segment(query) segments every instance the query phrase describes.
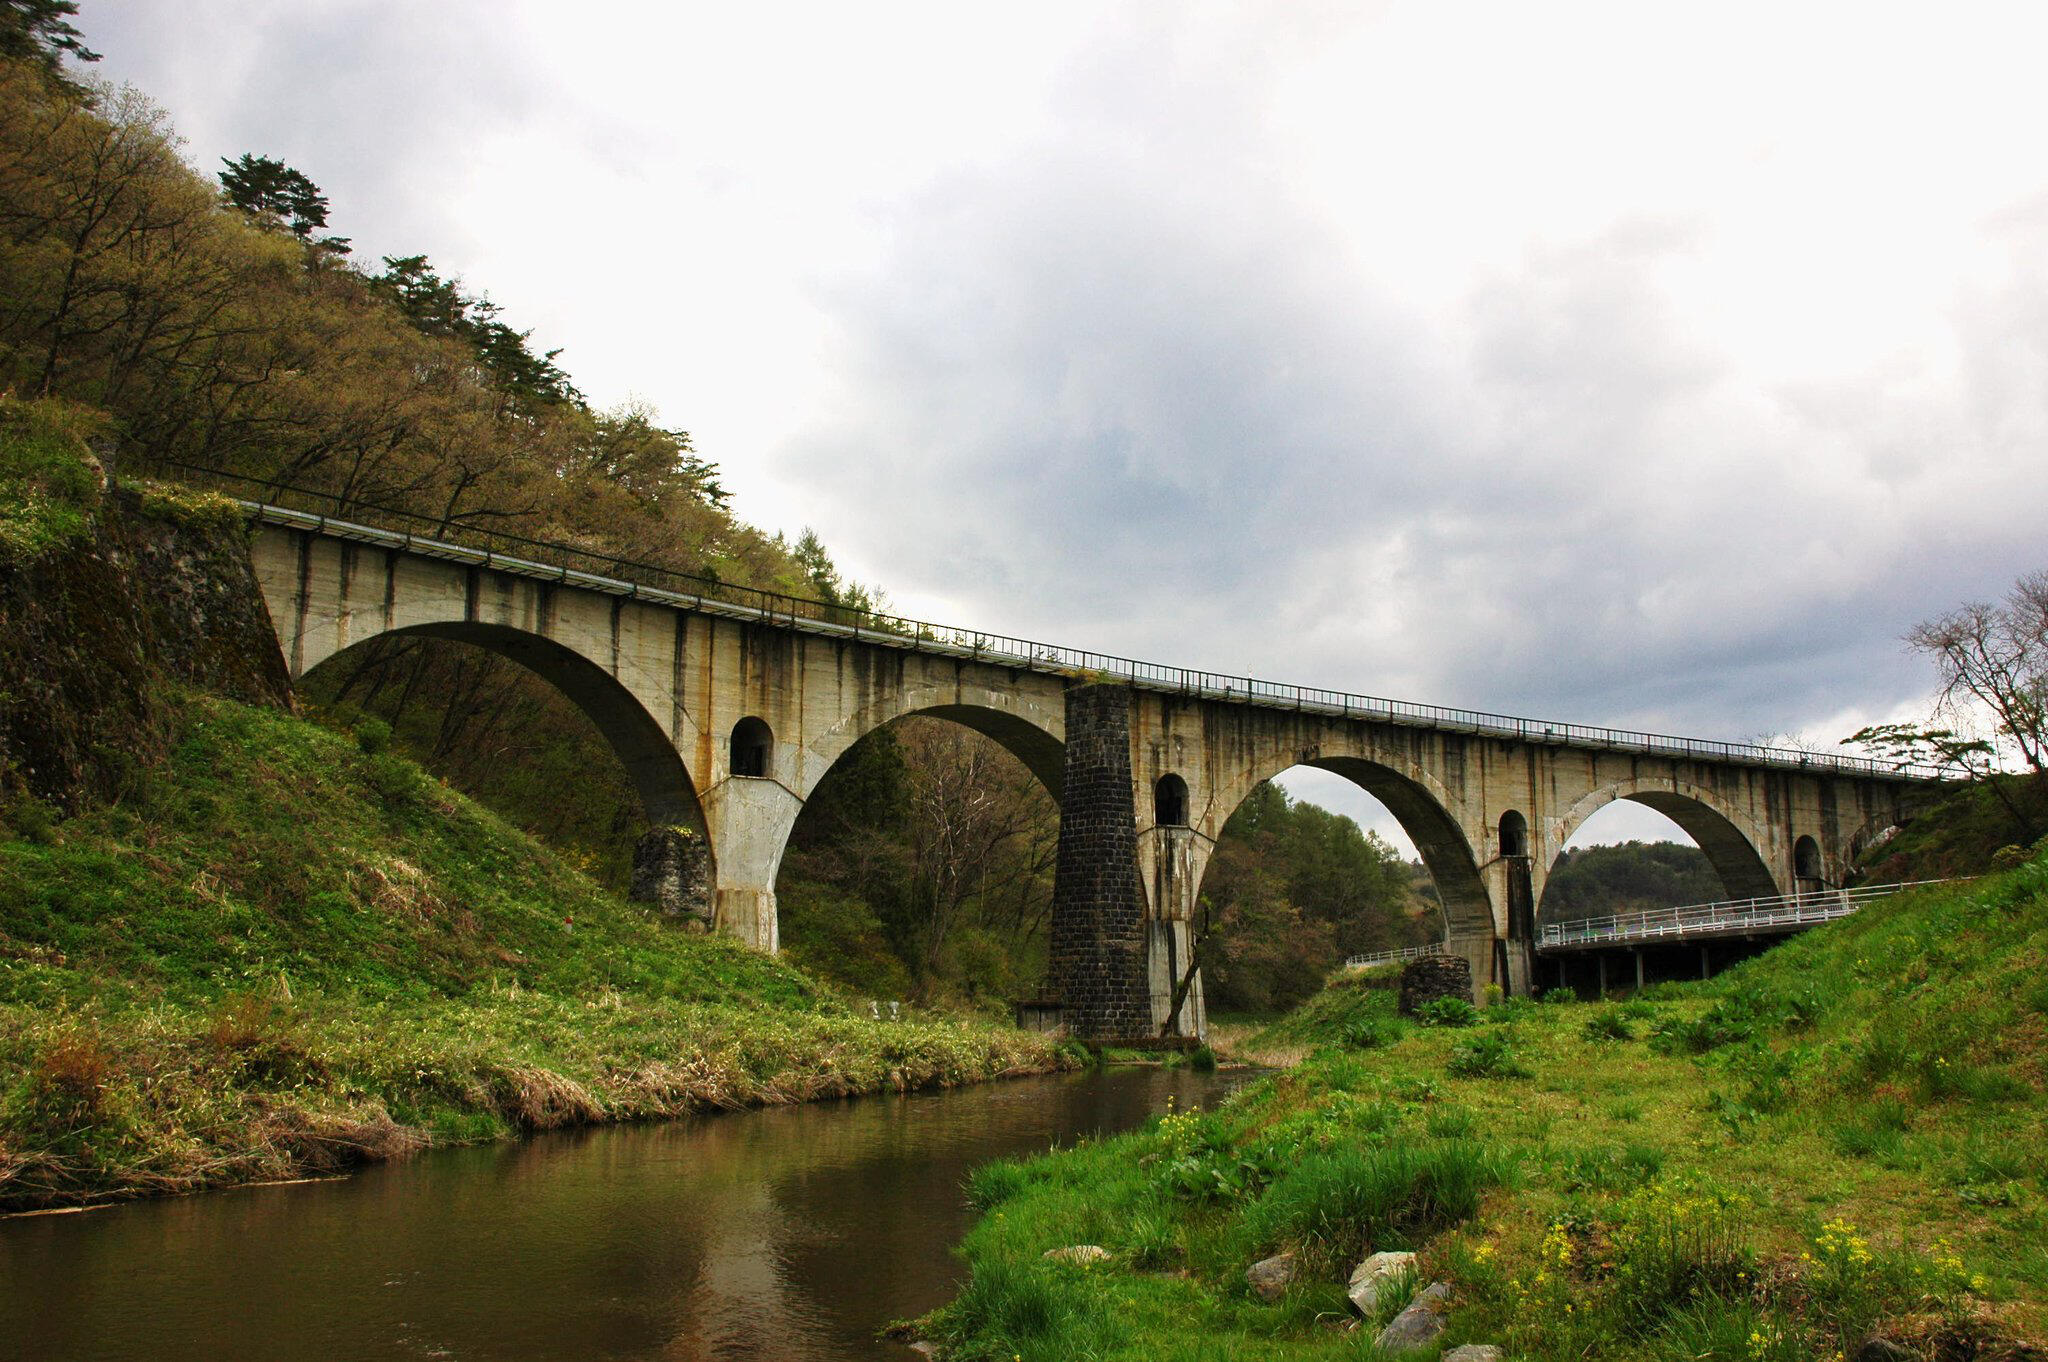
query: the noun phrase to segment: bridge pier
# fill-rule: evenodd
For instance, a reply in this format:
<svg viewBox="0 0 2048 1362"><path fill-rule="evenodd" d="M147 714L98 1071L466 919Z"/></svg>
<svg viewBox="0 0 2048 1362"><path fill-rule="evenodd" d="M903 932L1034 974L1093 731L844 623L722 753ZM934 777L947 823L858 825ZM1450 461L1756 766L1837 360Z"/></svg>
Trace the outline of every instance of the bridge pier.
<svg viewBox="0 0 2048 1362"><path fill-rule="evenodd" d="M782 854L804 801L774 777L729 776L712 787L702 801L714 854L712 927L770 954L780 946L775 885Z"/></svg>
<svg viewBox="0 0 2048 1362"><path fill-rule="evenodd" d="M1206 1035L1206 1013L1200 970L1195 967L1197 890L1206 859L1198 834L1185 825L1154 826L1145 836L1153 839L1153 873L1147 920L1147 970L1152 1034L1160 1034L1172 1017L1174 1036L1197 1038ZM1177 1017L1173 1008L1175 993L1185 988Z"/></svg>
<svg viewBox="0 0 2048 1362"><path fill-rule="evenodd" d="M1076 1038L1095 1041L1133 1041L1155 1035L1148 977L1148 949L1143 887L1137 864L1136 816L1131 777L1129 687L1086 683L1066 692L1066 738L1051 933L1048 992L1062 1004L1064 1023Z"/></svg>

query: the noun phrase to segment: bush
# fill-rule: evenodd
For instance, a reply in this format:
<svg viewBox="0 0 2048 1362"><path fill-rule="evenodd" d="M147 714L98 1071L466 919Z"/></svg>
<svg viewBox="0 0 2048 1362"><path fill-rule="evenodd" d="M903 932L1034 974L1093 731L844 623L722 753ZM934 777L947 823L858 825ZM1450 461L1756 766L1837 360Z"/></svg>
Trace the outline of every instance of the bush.
<svg viewBox="0 0 2048 1362"><path fill-rule="evenodd" d="M1529 1077L1530 1071L1516 1062L1513 1053L1513 1033L1499 1030L1488 1030L1460 1040L1455 1044L1448 1066L1450 1072L1467 1077Z"/></svg>
<svg viewBox="0 0 2048 1362"><path fill-rule="evenodd" d="M1355 1020L1344 1027L1340 1033L1341 1042L1350 1049L1368 1050L1383 1048L1400 1041L1402 1034L1399 1024L1387 1019L1367 1017Z"/></svg>
<svg viewBox="0 0 2048 1362"><path fill-rule="evenodd" d="M987 1211L1014 1196L1032 1180L1029 1172L1018 1162L1006 1159L997 1159L972 1169L965 1184L966 1197L970 1205L981 1211Z"/></svg>
<svg viewBox="0 0 2048 1362"><path fill-rule="evenodd" d="M56 816L50 805L32 797L24 797L8 811L8 822L20 840L46 846L55 840Z"/></svg>
<svg viewBox="0 0 2048 1362"><path fill-rule="evenodd" d="M1367 1250L1414 1244L1475 1214L1484 1191L1505 1181L1506 1166L1475 1141L1454 1139L1423 1146L1396 1145L1368 1151L1350 1149L1307 1155L1278 1177L1242 1220L1250 1252L1265 1253L1286 1245L1294 1246L1305 1275L1322 1278L1352 1267Z"/></svg>
<svg viewBox="0 0 2048 1362"><path fill-rule="evenodd" d="M1703 1054L1728 1045L1755 1039L1763 1019L1759 1002L1745 994L1723 1000L1695 1019L1668 1018L1658 1023L1651 1036L1651 1048L1666 1054Z"/></svg>
<svg viewBox="0 0 2048 1362"><path fill-rule="evenodd" d="M1540 996L1540 1001L1545 1004L1568 1004L1577 1002L1578 998L1575 991L1567 987L1560 986L1545 990Z"/></svg>
<svg viewBox="0 0 2048 1362"><path fill-rule="evenodd" d="M1423 1025L1433 1027L1469 1027L1481 1021L1481 1013L1472 1003L1462 998L1443 997L1429 1001L1418 1010L1417 1018Z"/></svg>
<svg viewBox="0 0 2048 1362"><path fill-rule="evenodd" d="M1619 1010L1610 1008L1596 1012L1581 1024L1581 1033L1586 1040L1599 1042L1626 1041L1634 1039L1635 1033L1628 1021Z"/></svg>
<svg viewBox="0 0 2048 1362"><path fill-rule="evenodd" d="M1739 1234L1732 1200L1710 1189L1668 1184L1644 1188L1625 1200L1611 1235L1616 1256L1616 1305L1633 1330L1647 1333L1678 1312L1710 1300L1731 1301L1745 1296L1753 1271L1753 1256Z"/></svg>
<svg viewBox="0 0 2048 1362"><path fill-rule="evenodd" d="M359 750L366 755L375 756L387 750L392 736L392 729L389 723L378 717L369 716L361 719L354 725L354 734Z"/></svg>

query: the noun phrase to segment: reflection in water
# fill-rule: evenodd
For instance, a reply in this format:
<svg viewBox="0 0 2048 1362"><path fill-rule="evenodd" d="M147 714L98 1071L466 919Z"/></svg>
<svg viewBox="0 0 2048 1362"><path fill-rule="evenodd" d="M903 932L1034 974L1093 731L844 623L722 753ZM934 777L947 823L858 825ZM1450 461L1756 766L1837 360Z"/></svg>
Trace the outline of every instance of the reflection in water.
<svg viewBox="0 0 2048 1362"><path fill-rule="evenodd" d="M961 1269L949 1252L971 1219L959 1192L968 1168L988 1159L1130 1127L1176 1098L1210 1105L1242 1076L1142 1069L995 1084L946 1093L788 1108L544 1137L525 1142L439 1153L337 1182L235 1191L71 1215L0 1221L0 1359L319 1359L815 1359L907 1356L874 1336L889 1320L923 1313L951 1295Z"/></svg>

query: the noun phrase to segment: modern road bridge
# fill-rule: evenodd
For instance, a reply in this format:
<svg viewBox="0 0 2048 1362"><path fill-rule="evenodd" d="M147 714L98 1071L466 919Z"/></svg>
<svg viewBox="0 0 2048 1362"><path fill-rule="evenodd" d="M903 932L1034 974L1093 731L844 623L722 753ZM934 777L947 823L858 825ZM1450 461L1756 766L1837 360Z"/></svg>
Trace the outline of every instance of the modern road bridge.
<svg viewBox="0 0 2048 1362"><path fill-rule="evenodd" d="M563 548L519 543L515 554L248 501L255 572L294 680L348 649L390 635L424 635L476 644L525 665L558 687L597 724L630 774L666 852L665 902L767 952L777 948L776 875L790 830L821 778L866 734L913 713L952 720L989 736L1022 760L1061 804L1049 989L1076 1035L1117 1039L1160 1033L1177 983L1189 978L1196 893L1226 819L1257 785L1297 764L1336 771L1380 798L1413 840L1438 886L1452 950L1471 959L1476 986L1530 987L1537 911L1550 869L1580 824L1614 799L1632 799L1669 815L1702 847L1733 898L1764 898L1835 885L1866 841L1901 822L1926 773L1850 758L1502 716L1224 676L753 593ZM1197 980L1175 1029L1199 1033L1203 1017Z"/></svg>

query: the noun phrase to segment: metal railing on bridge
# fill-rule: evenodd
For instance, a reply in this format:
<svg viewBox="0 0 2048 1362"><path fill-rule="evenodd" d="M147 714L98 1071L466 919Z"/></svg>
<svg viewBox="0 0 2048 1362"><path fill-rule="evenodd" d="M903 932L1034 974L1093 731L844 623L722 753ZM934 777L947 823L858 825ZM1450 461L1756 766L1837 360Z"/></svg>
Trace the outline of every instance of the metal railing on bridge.
<svg viewBox="0 0 2048 1362"><path fill-rule="evenodd" d="M1681 941L1690 938L1791 930L1837 920L1874 901L1911 888L1947 882L1939 879L1898 884L1813 891L1808 893L1690 905L1544 925L1538 932L1538 950L1584 948L1615 944L1637 944L1656 940Z"/></svg>
<svg viewBox="0 0 2048 1362"><path fill-rule="evenodd" d="M1344 963L1347 969L1364 969L1394 963L1402 963L1413 960L1446 953L1448 947L1439 942L1379 952L1348 956Z"/></svg>
<svg viewBox="0 0 2048 1362"><path fill-rule="evenodd" d="M983 631L943 625L719 581L574 545L538 540L470 523L455 523L199 466L172 463L163 465L204 480L261 494L235 498L253 519L602 592L672 604L681 608L909 650L932 652L1015 669L1119 680L1140 688L1210 699L1549 745L1566 745L1887 779L1934 780L1954 774L1938 768L1827 753L1534 719L1282 683L1154 663ZM347 517L281 504L287 498L347 510ZM414 529L393 529L357 518L367 513ZM499 548L454 542L450 532Z"/></svg>

